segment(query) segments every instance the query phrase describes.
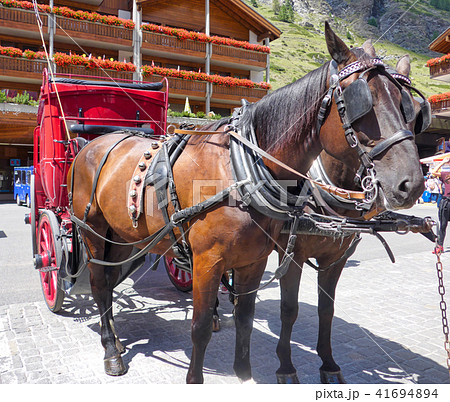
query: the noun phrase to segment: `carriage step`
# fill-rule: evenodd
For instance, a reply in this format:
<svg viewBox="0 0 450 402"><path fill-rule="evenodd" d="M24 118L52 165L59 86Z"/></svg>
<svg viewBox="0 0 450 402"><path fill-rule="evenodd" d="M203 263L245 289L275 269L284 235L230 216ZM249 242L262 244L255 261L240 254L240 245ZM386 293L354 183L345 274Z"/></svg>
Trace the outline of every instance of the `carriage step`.
<svg viewBox="0 0 450 402"><path fill-rule="evenodd" d="M52 262L52 259L51 254L49 250L45 250L47 251L44 251L40 254L35 254L33 258L34 266L34 267L42 272L47 272L51 271L56 270L59 268L55 266L51 266L51 263L54 262L54 258Z"/></svg>
<svg viewBox="0 0 450 402"><path fill-rule="evenodd" d="M58 269L58 267L54 267L50 266L49 267L45 267L39 268L38 269L41 273L45 273L55 271L59 270Z"/></svg>

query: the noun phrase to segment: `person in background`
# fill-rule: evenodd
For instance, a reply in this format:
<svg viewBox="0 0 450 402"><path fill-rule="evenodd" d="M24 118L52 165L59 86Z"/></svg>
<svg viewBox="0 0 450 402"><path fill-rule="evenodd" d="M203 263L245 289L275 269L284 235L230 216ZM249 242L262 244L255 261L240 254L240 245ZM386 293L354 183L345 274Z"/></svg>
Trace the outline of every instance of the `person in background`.
<svg viewBox="0 0 450 402"><path fill-rule="evenodd" d="M431 196L430 201L435 204L438 200L440 192L441 187L440 186L440 180L436 178L437 177L433 174L431 172L428 176L426 183L426 187L428 191L429 191Z"/></svg>
<svg viewBox="0 0 450 402"><path fill-rule="evenodd" d="M443 246L446 233L447 226L450 219L450 172L442 172L442 167L450 162L450 158L446 156L436 167L431 170L431 174L442 179L443 185L443 191L441 200L438 206L438 214L439 224L437 240L437 244L434 250L433 249L433 254L440 254L444 252Z"/></svg>

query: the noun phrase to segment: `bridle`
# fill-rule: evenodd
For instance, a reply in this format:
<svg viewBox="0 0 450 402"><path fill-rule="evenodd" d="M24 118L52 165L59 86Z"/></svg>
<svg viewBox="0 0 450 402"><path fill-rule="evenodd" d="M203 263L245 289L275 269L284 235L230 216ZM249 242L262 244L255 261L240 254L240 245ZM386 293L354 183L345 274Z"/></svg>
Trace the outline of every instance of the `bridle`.
<svg viewBox="0 0 450 402"><path fill-rule="evenodd" d="M374 159L392 146L404 140L414 140L414 134L409 130L403 129L399 130L390 137L376 144L370 151L366 151L360 144L353 127L353 123L371 111L373 107L372 95L367 80L368 72L375 69L389 79L400 90L402 98L401 107L406 124L417 118L410 94L404 88L412 89L419 94L423 101L421 103L422 125L419 132L427 128L430 121L430 108L426 99L416 88L412 87L410 79L387 66L378 57L363 61L357 61L345 66L340 72L334 60L330 62L330 71L329 88L321 104L318 114L316 130L318 135L324 123L333 97L336 104L347 141L350 147L356 149L360 162L360 166L355 176L355 183L361 187L365 195L364 201L358 206L362 209L368 209L377 198L378 190L376 175L374 168ZM340 83L355 73L360 73L359 77L343 90Z"/></svg>

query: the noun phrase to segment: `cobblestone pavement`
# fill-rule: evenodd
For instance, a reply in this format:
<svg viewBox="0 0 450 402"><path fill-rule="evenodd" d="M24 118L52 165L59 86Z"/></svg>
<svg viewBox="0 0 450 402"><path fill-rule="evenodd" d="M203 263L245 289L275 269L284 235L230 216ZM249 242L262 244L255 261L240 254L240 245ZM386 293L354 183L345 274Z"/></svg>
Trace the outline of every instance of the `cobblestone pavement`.
<svg viewBox="0 0 450 402"><path fill-rule="evenodd" d="M129 372L123 377L108 377L103 370L103 353L99 333L99 316L91 298L86 296L67 297L62 314L53 314L46 307L43 299L12 300L0 306L0 384L40 383L53 384L93 384L109 383L132 384L184 384L191 352L190 327L192 312L191 294L178 292L169 281L162 267L156 271L140 270L116 289L114 307L117 331L128 352L123 356ZM333 345L334 355L349 384L449 384L449 374L447 370L434 256L430 252L431 248L399 256L394 266L384 257L361 262L352 257L345 268L337 290L336 311L333 327ZM275 372L278 366L275 350L280 330L279 309L279 286L275 281L258 294L251 350L253 373L256 383L276 383ZM317 303L316 274L312 268L304 268L300 297L300 313L292 335L292 357L302 383L318 385L320 360L315 351L318 321L316 310ZM219 294L222 330L213 334L205 360L205 382L212 384L238 384L232 369L234 350L234 327L231 304L227 295ZM37 273L32 269L31 258L28 266L30 295L34 295L38 285ZM272 255L263 282L270 280L276 265L276 256ZM0 261L12 255L0 238ZM6 207L1 206L0 233L5 233ZM442 255L443 267L450 267L450 252ZM28 246L29 227L23 230L23 243ZM0 282L3 286L15 286L12 278ZM446 285L450 289L449 272L446 268ZM17 260L22 261L23 250L18 250ZM1 276L9 266L1 265Z"/></svg>

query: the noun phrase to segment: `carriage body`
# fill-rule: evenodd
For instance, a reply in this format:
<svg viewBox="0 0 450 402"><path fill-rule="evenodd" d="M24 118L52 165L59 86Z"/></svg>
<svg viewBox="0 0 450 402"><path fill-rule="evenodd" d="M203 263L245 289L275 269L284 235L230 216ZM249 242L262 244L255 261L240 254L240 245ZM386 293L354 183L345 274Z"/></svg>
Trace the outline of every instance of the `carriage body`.
<svg viewBox="0 0 450 402"><path fill-rule="evenodd" d="M64 292L69 292L74 289L75 294L89 293L88 279L83 280L72 278L86 262L83 248L70 219L67 175L74 158L84 143L106 133L127 130L135 130L160 136L165 135L167 124L168 92L167 78L160 83L136 83L128 81L114 81L96 80L91 76L87 80L79 76L60 76L52 77L44 70L37 117L37 126L34 131L34 169L31 186L31 212L25 221L31 224L33 251L35 268L39 269L44 297L49 309L55 312L61 308ZM78 287L73 286L78 280Z"/></svg>

